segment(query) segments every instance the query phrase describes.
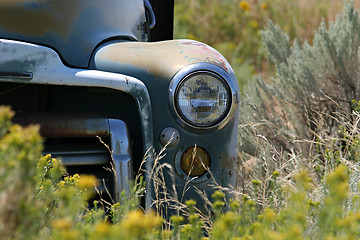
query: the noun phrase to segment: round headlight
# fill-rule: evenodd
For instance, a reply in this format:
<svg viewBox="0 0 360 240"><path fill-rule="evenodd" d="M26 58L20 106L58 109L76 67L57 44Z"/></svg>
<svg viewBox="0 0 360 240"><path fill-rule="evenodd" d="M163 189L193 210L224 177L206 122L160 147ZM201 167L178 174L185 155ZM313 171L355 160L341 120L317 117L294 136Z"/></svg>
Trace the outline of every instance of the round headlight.
<svg viewBox="0 0 360 240"><path fill-rule="evenodd" d="M212 72L202 71L198 71L187 76L182 80L176 89L174 97L176 109L180 116L188 123L197 127L208 127L219 123L227 114L229 110L231 102L231 95L229 87L222 77Z"/></svg>

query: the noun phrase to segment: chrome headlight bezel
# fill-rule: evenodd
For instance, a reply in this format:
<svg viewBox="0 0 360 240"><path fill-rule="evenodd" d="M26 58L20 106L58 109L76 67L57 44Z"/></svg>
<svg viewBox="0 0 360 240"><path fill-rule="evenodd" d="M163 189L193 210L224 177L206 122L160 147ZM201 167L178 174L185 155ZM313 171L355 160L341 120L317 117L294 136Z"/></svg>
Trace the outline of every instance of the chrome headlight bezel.
<svg viewBox="0 0 360 240"><path fill-rule="evenodd" d="M175 114L175 116L181 121L177 121L184 127L188 127L194 129L201 129L205 130L214 129L219 129L225 126L229 121L233 115L237 107L238 101L238 91L235 83L236 79L234 76L230 76L230 74L222 68L216 65L209 63L197 63L188 66L179 71L173 78L170 84L169 90L170 106ZM200 73L208 74L219 80L226 90L228 94L228 102L225 111L215 120L206 124L198 124L185 116L181 111L179 107L178 101L177 97L178 97L179 88L183 85L183 83L191 78L195 74L202 74Z"/></svg>

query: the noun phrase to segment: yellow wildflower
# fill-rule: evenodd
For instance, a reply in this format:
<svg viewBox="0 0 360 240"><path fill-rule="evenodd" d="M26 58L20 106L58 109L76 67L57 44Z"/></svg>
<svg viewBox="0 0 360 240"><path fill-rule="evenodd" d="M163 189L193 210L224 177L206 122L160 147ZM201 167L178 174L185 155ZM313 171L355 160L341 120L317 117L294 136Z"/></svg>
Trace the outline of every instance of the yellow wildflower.
<svg viewBox="0 0 360 240"><path fill-rule="evenodd" d="M280 240L285 239L285 233L280 233L272 230L268 230L267 232L266 230L267 239L276 239Z"/></svg>
<svg viewBox="0 0 360 240"><path fill-rule="evenodd" d="M269 222L274 222L276 217L276 214L274 210L270 208L266 208L264 211L263 215L264 219L265 220Z"/></svg>
<svg viewBox="0 0 360 240"><path fill-rule="evenodd" d="M181 229L181 232L184 234L190 234L192 230L192 226L189 224L184 225Z"/></svg>
<svg viewBox="0 0 360 240"><path fill-rule="evenodd" d="M239 5L241 9L245 11L249 11L250 9L250 4L246 1L241 1Z"/></svg>
<svg viewBox="0 0 360 240"><path fill-rule="evenodd" d="M267 3L262 3L261 6L262 9L267 9L268 7Z"/></svg>
<svg viewBox="0 0 360 240"><path fill-rule="evenodd" d="M220 209L225 206L225 202L221 201L216 201L213 203L213 207L216 209Z"/></svg>
<svg viewBox="0 0 360 240"><path fill-rule="evenodd" d="M0 114L3 118L8 119L13 119L11 118L15 115L15 111L14 113L9 106L0 106Z"/></svg>
<svg viewBox="0 0 360 240"><path fill-rule="evenodd" d="M355 219L354 216L350 215L352 216L346 216L348 217L336 219L335 223L339 228L350 227L352 223L353 223Z"/></svg>
<svg viewBox="0 0 360 240"><path fill-rule="evenodd" d="M64 188L66 184L65 181L61 181L56 185L60 188Z"/></svg>
<svg viewBox="0 0 360 240"><path fill-rule="evenodd" d="M171 215L171 220L174 225L180 225L184 220L183 216L173 215L172 217ZM360 214L358 215L360 216ZM358 218L360 219L360 217Z"/></svg>
<svg viewBox="0 0 360 240"><path fill-rule="evenodd" d="M230 206L232 210L233 211L237 211L240 207L240 203L237 201L232 201L230 205Z"/></svg>
<svg viewBox="0 0 360 240"><path fill-rule="evenodd" d="M250 229L251 231L256 232L257 231L262 227L260 222L255 222L251 225Z"/></svg>
<svg viewBox="0 0 360 240"><path fill-rule="evenodd" d="M77 182L76 181L76 186L80 188L81 189L90 189L96 187L98 185L98 181L96 177L93 175L81 175Z"/></svg>
<svg viewBox="0 0 360 240"><path fill-rule="evenodd" d="M161 231L161 234L162 238L160 239L172 239L172 234L173 236L172 230L165 229Z"/></svg>
<svg viewBox="0 0 360 240"><path fill-rule="evenodd" d="M106 235L111 229L111 225L108 223L104 221L105 222L100 222L100 223L96 225L95 230L95 231L101 235Z"/></svg>
<svg viewBox="0 0 360 240"><path fill-rule="evenodd" d="M146 232L148 232L156 228L161 226L162 222L162 218L158 216L151 212L152 213L144 214L142 211L138 210L137 211L133 211L128 214L125 220L122 224L123 227L127 232L139 237L140 236Z"/></svg>
<svg viewBox="0 0 360 240"><path fill-rule="evenodd" d="M251 21L251 24L253 28L258 28L259 26L258 22L256 21ZM257 184L260 185L261 183L261 182L260 180ZM253 182L254 185L256 185L256 182L255 183Z"/></svg>
<svg viewBox="0 0 360 240"><path fill-rule="evenodd" d="M262 184L263 183L259 180L253 180L252 183L254 186L258 186ZM251 22L254 27L254 25L258 26L257 22L255 21L253 21Z"/></svg>
<svg viewBox="0 0 360 240"><path fill-rule="evenodd" d="M195 206L196 205L196 201L192 199L185 201L185 204L189 207Z"/></svg>
<svg viewBox="0 0 360 240"><path fill-rule="evenodd" d="M236 219L236 214L232 212L228 212L224 214L223 214L222 218L221 218L223 222L226 226L230 226L234 224L234 222Z"/></svg>
<svg viewBox="0 0 360 240"><path fill-rule="evenodd" d="M59 218L61 219L56 219L52 222L52 226L56 229L61 230L70 229L72 226L73 225L71 220L66 218Z"/></svg>
<svg viewBox="0 0 360 240"><path fill-rule="evenodd" d="M143 222L144 216L144 214L139 210L137 210L129 213L126 219L127 220L123 222L123 227L130 233L135 234L133 235L138 235L139 233L142 229L144 221Z"/></svg>
<svg viewBox="0 0 360 240"><path fill-rule="evenodd" d="M79 239L80 232L77 230L68 230L61 232L60 239L69 240L75 240Z"/></svg>
<svg viewBox="0 0 360 240"><path fill-rule="evenodd" d="M212 198L214 198L216 200L223 200L224 196L225 198L225 193L224 193L221 191L218 190L216 191L212 194Z"/></svg>
<svg viewBox="0 0 360 240"><path fill-rule="evenodd" d="M303 233L301 228L298 226L292 226L290 229L290 236L292 236L292 238L296 238L300 239Z"/></svg>
<svg viewBox="0 0 360 240"><path fill-rule="evenodd" d="M246 203L249 207L253 207L256 206L256 202L254 200L250 199L251 200L247 200Z"/></svg>

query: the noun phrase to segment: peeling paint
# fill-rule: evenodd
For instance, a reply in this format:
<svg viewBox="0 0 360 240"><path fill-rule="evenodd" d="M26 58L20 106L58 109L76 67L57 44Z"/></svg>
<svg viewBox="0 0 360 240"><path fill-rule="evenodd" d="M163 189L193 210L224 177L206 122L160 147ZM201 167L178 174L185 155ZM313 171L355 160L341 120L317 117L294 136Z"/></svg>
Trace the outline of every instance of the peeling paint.
<svg viewBox="0 0 360 240"><path fill-rule="evenodd" d="M155 76L169 79L182 68L193 63L206 62L214 64L222 68L227 71L231 68L227 61L219 52L203 43L191 40L170 40L172 41L167 41L152 43L130 42L115 43L99 48L94 56L94 64L97 69L109 70L109 62L119 65L118 66L120 70L121 66L130 65L143 70Z"/></svg>

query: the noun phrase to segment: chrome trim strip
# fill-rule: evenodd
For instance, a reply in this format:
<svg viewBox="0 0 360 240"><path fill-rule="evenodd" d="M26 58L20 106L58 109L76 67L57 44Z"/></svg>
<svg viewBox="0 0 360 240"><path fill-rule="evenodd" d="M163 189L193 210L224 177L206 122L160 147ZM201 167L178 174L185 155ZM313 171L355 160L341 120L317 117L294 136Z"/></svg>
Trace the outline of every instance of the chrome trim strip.
<svg viewBox="0 0 360 240"><path fill-rule="evenodd" d="M126 124L122 120L114 119L109 119L110 134L111 144L111 154L113 162L115 173L115 183L116 201L120 201L120 194L124 189L126 194L129 197L130 191L129 181L134 179L133 172L133 166L130 149L129 141L129 137Z"/></svg>
<svg viewBox="0 0 360 240"><path fill-rule="evenodd" d="M18 79L31 80L33 78L33 74L30 72L8 72L0 71L0 79L4 78L7 79L7 78L14 79Z"/></svg>

